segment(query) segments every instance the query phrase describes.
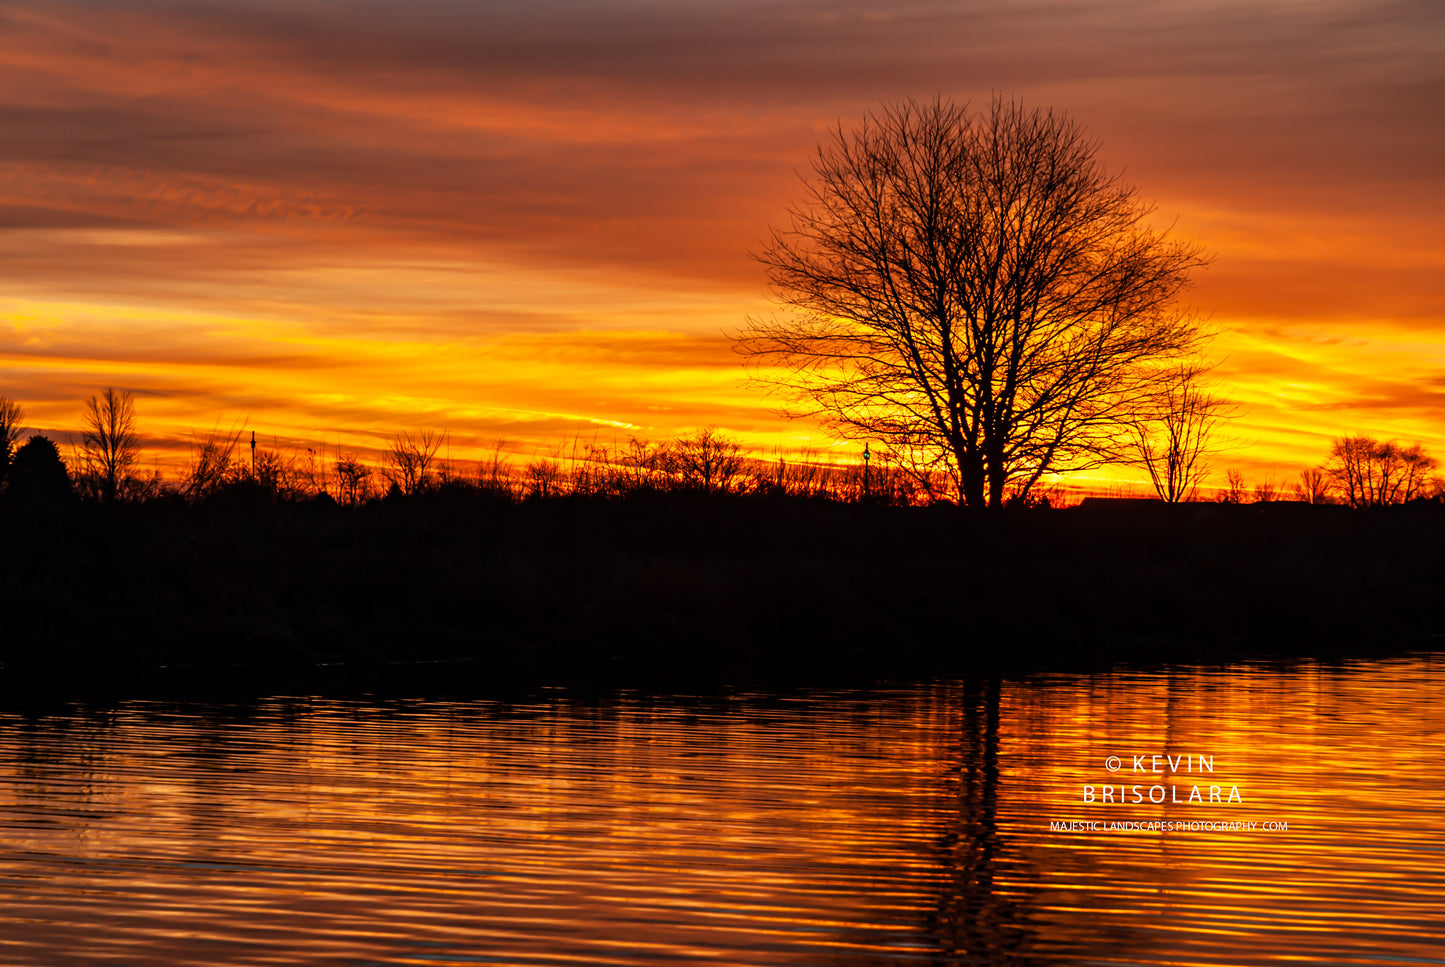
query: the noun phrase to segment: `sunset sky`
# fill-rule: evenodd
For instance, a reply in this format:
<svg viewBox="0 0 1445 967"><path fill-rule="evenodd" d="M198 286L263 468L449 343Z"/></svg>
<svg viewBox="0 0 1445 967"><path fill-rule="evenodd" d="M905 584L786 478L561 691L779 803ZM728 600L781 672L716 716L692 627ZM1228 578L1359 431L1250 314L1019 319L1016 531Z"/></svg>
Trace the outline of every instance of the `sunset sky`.
<svg viewBox="0 0 1445 967"><path fill-rule="evenodd" d="M748 256L801 193L797 174L829 127L904 95L984 102L996 91L1072 112L1179 235L1214 254L1187 299L1222 332L1214 345L1221 388L1245 404L1218 465L1280 480L1324 459L1331 437L1354 432L1421 443L1445 459L1445 6L1440 0L1236 2L1210 0L821 2L801 0L438 0L404 4L365 0L52 0L0 3L0 392L25 404L31 428L61 434L77 427L84 398L107 385L134 391L151 463L174 467L197 433L241 426L281 445L371 452L399 429L447 429L457 456L476 456L502 438L519 457L548 452L563 439L659 438L714 423L759 449L834 446L815 426L784 421L745 376L727 333L770 306L763 270Z"/></svg>

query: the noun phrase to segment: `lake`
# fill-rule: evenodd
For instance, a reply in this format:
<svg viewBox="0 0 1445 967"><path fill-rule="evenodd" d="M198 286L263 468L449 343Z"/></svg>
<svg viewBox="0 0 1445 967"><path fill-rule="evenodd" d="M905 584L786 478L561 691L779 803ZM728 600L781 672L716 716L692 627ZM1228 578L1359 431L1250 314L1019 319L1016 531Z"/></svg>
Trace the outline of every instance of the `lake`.
<svg viewBox="0 0 1445 967"><path fill-rule="evenodd" d="M143 700L0 712L0 963L144 965L801 964L1445 964L1444 658L1413 654L1392 660L1167 668L917 684L867 690L748 692L698 697L541 691L510 701L279 696L236 705Z"/></svg>

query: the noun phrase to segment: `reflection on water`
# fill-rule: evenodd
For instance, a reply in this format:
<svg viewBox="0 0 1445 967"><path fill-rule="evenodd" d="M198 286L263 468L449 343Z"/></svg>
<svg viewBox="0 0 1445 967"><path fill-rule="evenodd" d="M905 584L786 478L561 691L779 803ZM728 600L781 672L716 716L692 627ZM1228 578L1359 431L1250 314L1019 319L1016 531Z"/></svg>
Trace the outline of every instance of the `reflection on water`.
<svg viewBox="0 0 1445 967"><path fill-rule="evenodd" d="M525 703L275 699L244 707L136 703L48 716L0 715L0 962L8 964L767 964L1077 964L1445 963L1445 766L1441 765L1443 661L1416 657L1388 662L1030 677L1021 681L934 684L902 689L689 699L625 696L583 702L562 693ZM1195 784L1239 787L1242 803L1100 803L1102 785L1176 786L1181 801ZM1134 774L1135 757L1157 754L1182 772ZM1233 823L1256 828L1185 828L1184 823Z"/></svg>

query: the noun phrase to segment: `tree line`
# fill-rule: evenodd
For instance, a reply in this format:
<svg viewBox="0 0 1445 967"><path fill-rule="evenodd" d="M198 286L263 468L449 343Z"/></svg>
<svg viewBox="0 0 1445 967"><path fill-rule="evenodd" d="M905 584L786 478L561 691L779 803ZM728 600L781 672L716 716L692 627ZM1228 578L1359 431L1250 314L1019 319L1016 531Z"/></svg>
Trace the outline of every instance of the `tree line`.
<svg viewBox="0 0 1445 967"><path fill-rule="evenodd" d="M72 494L95 503L136 502L169 495L198 503L232 492L259 492L278 499L303 500L322 496L348 506L391 497L411 497L444 490L469 490L510 499L541 499L565 496L621 496L642 492L751 493L904 504L928 502L931 491L886 459L860 465L837 465L809 459L759 458L746 454L738 441L714 426L658 443L633 437L613 448L574 439L570 448L516 463L505 454L502 440L482 460L452 460L444 454L445 433L433 429L395 433L377 462L366 462L354 452L339 451L329 460L310 448L292 449L261 445L238 430L197 435L187 462L173 479L139 467L140 444L134 395L109 388L85 402L80 434L68 461L55 441L37 433L22 444L24 411L18 403L0 395L0 486L25 493Z"/></svg>
<svg viewBox="0 0 1445 967"><path fill-rule="evenodd" d="M1396 441L1383 441L1363 435L1335 438L1326 463L1303 470L1287 487L1279 487L1270 479L1247 488L1242 472L1231 470L1226 473L1226 484L1217 497L1221 502L1237 504L1251 502L1266 503L1283 498L1314 505L1337 504L1359 509L1377 508L1426 500L1445 501L1445 479L1435 473L1440 463L1418 443L1407 447Z"/></svg>
<svg viewBox="0 0 1445 967"><path fill-rule="evenodd" d="M329 460L312 449L258 445L239 430L198 435L181 473L170 479L139 466L141 448L134 395L108 387L85 401L79 433L67 460L55 441L36 433L22 444L24 408L0 395L0 487L22 500L34 495L70 494L94 503L137 502L168 495L199 503L232 492L258 492L275 499L300 500L324 497L346 506L373 500L463 490L509 499L543 499L566 496L615 497L647 492L774 495L903 505L962 503L951 475L896 459L886 447L865 450L863 462L840 464L780 455L767 459L748 455L737 440L713 426L658 443L634 437L611 447L574 440L569 448L515 463L500 441L482 460L451 460L445 453L446 434L436 429L395 433L378 461L366 462L353 452L337 451ZM1328 458L1283 487L1268 479L1248 487L1241 471L1229 470L1214 499L1227 504L1266 503L1280 500L1370 508L1445 497L1438 461L1421 448L1360 435L1334 439ZM1209 469L1203 449L1224 406L1199 388L1196 372L1168 388L1175 398L1163 411L1179 415L1161 443L1140 432L1138 460L1150 469L1150 482L1160 500L1177 503L1197 500ZM1057 506L1069 500L1063 490L1038 489L1031 506Z"/></svg>

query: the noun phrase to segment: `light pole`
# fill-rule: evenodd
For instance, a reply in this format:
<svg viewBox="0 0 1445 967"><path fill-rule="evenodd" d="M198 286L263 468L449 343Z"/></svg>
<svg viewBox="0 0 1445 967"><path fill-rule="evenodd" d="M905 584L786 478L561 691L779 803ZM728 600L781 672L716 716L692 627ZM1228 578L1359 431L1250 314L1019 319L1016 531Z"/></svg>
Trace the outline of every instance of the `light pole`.
<svg viewBox="0 0 1445 967"><path fill-rule="evenodd" d="M865 441L865 448L863 452L864 467L863 482L864 493L865 499L871 495L870 480L869 472L871 453L869 446Z"/></svg>

